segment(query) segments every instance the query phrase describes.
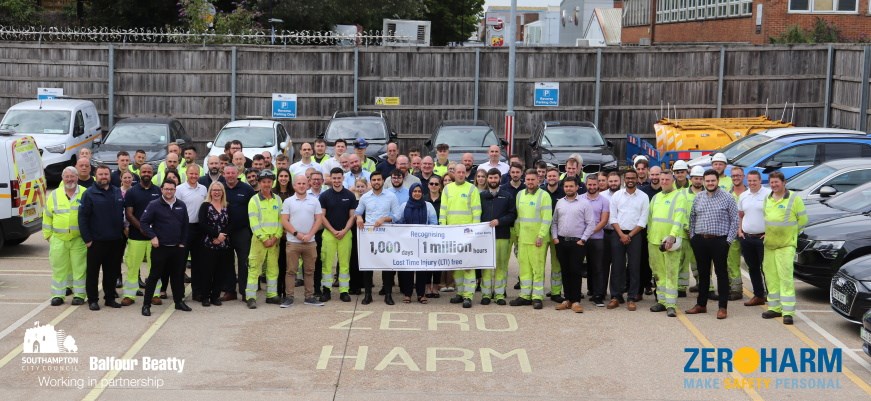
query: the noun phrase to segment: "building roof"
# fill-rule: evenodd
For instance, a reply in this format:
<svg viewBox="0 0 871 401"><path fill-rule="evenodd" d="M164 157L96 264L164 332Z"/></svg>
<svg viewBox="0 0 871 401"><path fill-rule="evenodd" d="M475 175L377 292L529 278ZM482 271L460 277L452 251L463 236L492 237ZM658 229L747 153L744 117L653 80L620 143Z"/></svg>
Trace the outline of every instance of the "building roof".
<svg viewBox="0 0 871 401"><path fill-rule="evenodd" d="M597 23L604 35L606 45L621 45L622 9L618 8L596 8L593 13L587 26L584 35L586 38L593 23Z"/></svg>

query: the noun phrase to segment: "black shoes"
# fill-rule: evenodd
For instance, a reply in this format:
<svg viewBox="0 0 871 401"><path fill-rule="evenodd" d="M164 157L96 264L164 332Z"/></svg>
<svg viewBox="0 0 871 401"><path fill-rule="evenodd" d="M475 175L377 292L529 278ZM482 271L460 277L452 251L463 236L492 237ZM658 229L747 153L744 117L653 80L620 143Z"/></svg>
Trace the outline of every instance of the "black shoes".
<svg viewBox="0 0 871 401"><path fill-rule="evenodd" d="M450 303L455 304L461 303L463 302L463 298L461 295L457 294L450 299Z"/></svg>
<svg viewBox="0 0 871 401"><path fill-rule="evenodd" d="M678 290L678 298L686 298L687 296L687 292L684 290Z"/></svg>
<svg viewBox="0 0 871 401"><path fill-rule="evenodd" d="M532 302L534 310L535 309L541 309L543 308L543 304L541 300L533 300Z"/></svg>
<svg viewBox="0 0 871 401"><path fill-rule="evenodd" d="M669 307L671 308L667 308L667 316L670 317L677 317L675 308Z"/></svg>
<svg viewBox="0 0 871 401"><path fill-rule="evenodd" d="M503 306L507 304L507 302L503 299L497 299L496 302L497 305Z"/></svg>
<svg viewBox="0 0 871 401"><path fill-rule="evenodd" d="M471 308L472 306L472 300L469 298L464 298L462 302L463 304L463 308Z"/></svg>
<svg viewBox="0 0 871 401"><path fill-rule="evenodd" d="M53 297L50 302L51 306L59 306L63 304L64 303L64 299L59 297Z"/></svg>
<svg viewBox="0 0 871 401"><path fill-rule="evenodd" d="M512 299L509 303L510 306L527 306L532 305L532 301L530 300L518 297L513 300Z"/></svg>
<svg viewBox="0 0 871 401"><path fill-rule="evenodd" d="M662 304L658 303L654 303L650 308L650 311L653 312L661 312L666 311L666 307Z"/></svg>
<svg viewBox="0 0 871 401"><path fill-rule="evenodd" d="M521 288L521 284L519 281L514 285L514 289L516 290L520 290Z"/></svg>
<svg viewBox="0 0 871 401"><path fill-rule="evenodd" d="M123 284L121 278L119 277L116 281L115 287L118 288L122 288L123 286Z"/></svg>
<svg viewBox="0 0 871 401"><path fill-rule="evenodd" d="M99 311L100 309L98 302L89 302L89 310L94 311Z"/></svg>
<svg viewBox="0 0 871 401"><path fill-rule="evenodd" d="M371 290L366 290L365 293L363 300L360 302L364 305L367 305L373 302L373 300Z"/></svg>
<svg viewBox="0 0 871 401"><path fill-rule="evenodd" d="M113 308L121 308L122 306L122 305L113 299L111 300L109 300L105 301L105 306Z"/></svg>
<svg viewBox="0 0 871 401"><path fill-rule="evenodd" d="M794 324L793 319L793 317L789 315L785 316L783 316L783 324L786 325L792 325Z"/></svg>
<svg viewBox="0 0 871 401"><path fill-rule="evenodd" d="M351 302L351 298L349 294L346 292L344 292L340 294L340 300L343 302Z"/></svg>
<svg viewBox="0 0 871 401"><path fill-rule="evenodd" d="M281 298L277 296L273 297L266 298L265 302L268 304L281 304Z"/></svg>
<svg viewBox="0 0 871 401"><path fill-rule="evenodd" d="M379 290L378 295L386 295L385 288L383 287Z"/></svg>
<svg viewBox="0 0 871 401"><path fill-rule="evenodd" d="M480 303L482 304L480 305L489 305L491 302L491 300L492 299L484 297L486 298L482 298Z"/></svg>
<svg viewBox="0 0 871 401"><path fill-rule="evenodd" d="M384 299L386 304L389 305L394 305L395 303L392 297L392 294L388 293L387 292Z"/></svg>
<svg viewBox="0 0 871 401"><path fill-rule="evenodd" d="M551 295L550 298L553 302L558 303L562 303L565 299L559 294L554 294L556 295Z"/></svg>
<svg viewBox="0 0 871 401"><path fill-rule="evenodd" d="M325 288L322 292L322 294L320 297L320 302L327 302L331 300L331 292L330 290Z"/></svg>
<svg viewBox="0 0 871 401"><path fill-rule="evenodd" d="M151 316L150 305L143 305L141 312L143 316Z"/></svg>
<svg viewBox="0 0 871 401"><path fill-rule="evenodd" d="M249 309L257 309L256 300L252 298L253 299L248 299L246 302Z"/></svg>
<svg viewBox="0 0 871 401"><path fill-rule="evenodd" d="M763 319L770 319L783 316L781 312L772 311L770 310L766 310L766 311L761 314L763 315L761 315Z"/></svg>
<svg viewBox="0 0 871 401"><path fill-rule="evenodd" d="M180 301L175 304L175 309L187 312L193 311L192 310L184 301Z"/></svg>
<svg viewBox="0 0 871 401"><path fill-rule="evenodd" d="M82 298L74 297L71 303L74 306L84 305L84 301Z"/></svg>

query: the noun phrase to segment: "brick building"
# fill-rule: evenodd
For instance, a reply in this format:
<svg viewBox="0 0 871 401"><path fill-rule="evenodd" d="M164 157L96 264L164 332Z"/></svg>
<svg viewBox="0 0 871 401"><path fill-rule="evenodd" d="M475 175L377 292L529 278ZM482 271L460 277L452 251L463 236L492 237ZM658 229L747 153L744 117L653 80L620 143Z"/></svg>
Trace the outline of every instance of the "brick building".
<svg viewBox="0 0 871 401"><path fill-rule="evenodd" d="M849 41L871 41L871 0L623 0L623 16L622 41L623 45L704 42L739 42L757 44L769 43L770 37L776 37L795 25L811 30L818 17L839 28L842 37Z"/></svg>

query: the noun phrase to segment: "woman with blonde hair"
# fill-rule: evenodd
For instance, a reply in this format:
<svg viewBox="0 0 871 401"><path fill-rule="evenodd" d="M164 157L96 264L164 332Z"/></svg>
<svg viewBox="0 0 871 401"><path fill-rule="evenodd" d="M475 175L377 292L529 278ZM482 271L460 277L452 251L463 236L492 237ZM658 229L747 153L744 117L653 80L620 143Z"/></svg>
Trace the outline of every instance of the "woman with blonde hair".
<svg viewBox="0 0 871 401"><path fill-rule="evenodd" d="M202 255L203 261L202 284L202 306L207 307L211 304L219 306L223 303L219 300L222 284L219 279L233 269L234 259L228 236L229 228L229 215L227 209L227 200L226 191L222 183L215 181L208 187L208 195L199 208L198 215L201 228L205 234L203 241Z"/></svg>

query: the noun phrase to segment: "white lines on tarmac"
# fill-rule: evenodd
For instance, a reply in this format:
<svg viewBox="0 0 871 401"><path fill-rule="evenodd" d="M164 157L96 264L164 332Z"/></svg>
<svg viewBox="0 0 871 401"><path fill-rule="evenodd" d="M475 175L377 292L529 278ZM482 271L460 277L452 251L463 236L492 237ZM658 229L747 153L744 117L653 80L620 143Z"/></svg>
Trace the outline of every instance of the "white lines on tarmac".
<svg viewBox="0 0 871 401"><path fill-rule="evenodd" d="M13 331L15 330L25 323L29 322L31 319L43 310L50 304L50 300L46 300L45 302L39 303L37 307L33 309L24 316L3 330L0 334L0 341Z"/></svg>
<svg viewBox="0 0 871 401"><path fill-rule="evenodd" d="M0 257L0 260L49 260L49 258L47 257L33 257L29 256L27 257Z"/></svg>
<svg viewBox="0 0 871 401"><path fill-rule="evenodd" d="M839 348L852 359L869 372L871 372L871 363L867 362L864 358L860 356L833 335L824 329L815 322L805 316L803 312L800 311L796 311L796 316L801 319L810 327L832 344Z"/></svg>
<svg viewBox="0 0 871 401"><path fill-rule="evenodd" d="M0 305L40 305L43 303L41 302L37 302L17 301L0 301Z"/></svg>
<svg viewBox="0 0 871 401"><path fill-rule="evenodd" d="M830 309L828 310L796 310L797 312L806 313L835 313Z"/></svg>

